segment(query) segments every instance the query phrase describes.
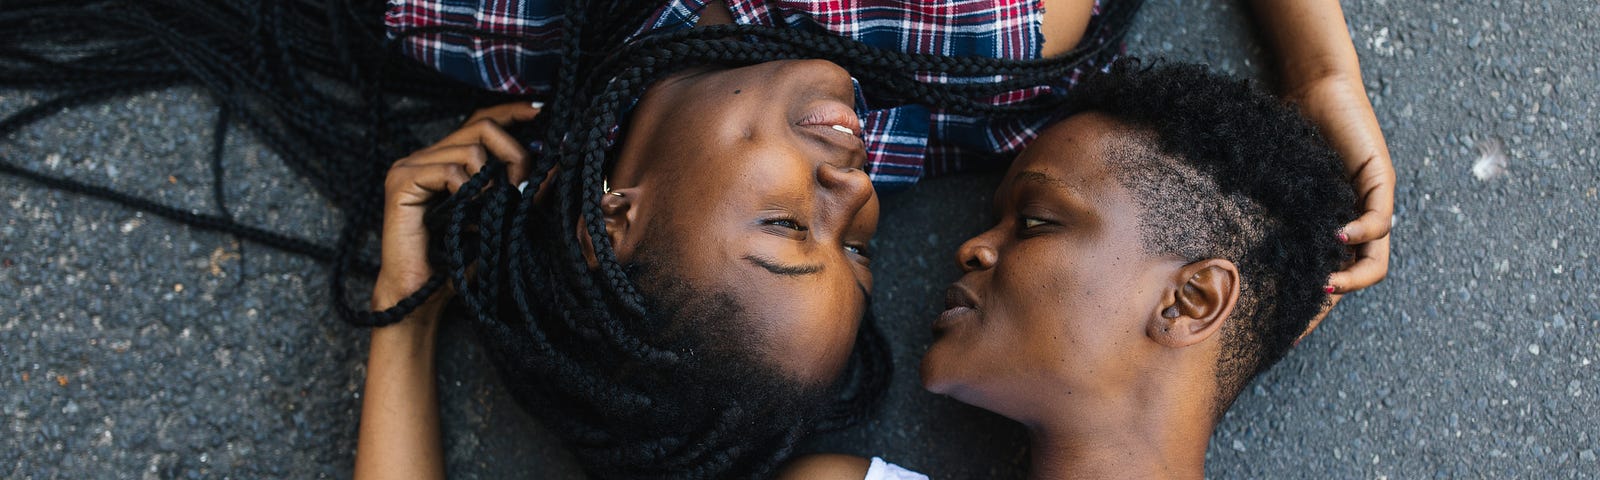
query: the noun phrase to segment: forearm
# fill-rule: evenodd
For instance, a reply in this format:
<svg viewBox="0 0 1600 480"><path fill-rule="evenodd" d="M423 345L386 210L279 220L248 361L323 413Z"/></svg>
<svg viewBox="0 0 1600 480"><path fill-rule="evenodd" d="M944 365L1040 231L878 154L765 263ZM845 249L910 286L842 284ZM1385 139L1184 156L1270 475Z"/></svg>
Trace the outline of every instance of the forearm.
<svg viewBox="0 0 1600 480"><path fill-rule="evenodd" d="M441 310L453 290L448 284L397 324L373 329L370 348L354 477L361 479L384 478L444 478L435 360L435 340ZM464 127L430 147L394 162L385 178L385 205L381 252L381 268L373 289L372 309L384 311L425 285L434 272L427 260L428 232L424 224L427 208L437 200L455 192L486 165L485 151L506 164L508 180L514 185L527 179L524 162L529 153L502 129L514 123L534 120L539 107L522 101L477 111Z"/></svg>
<svg viewBox="0 0 1600 480"><path fill-rule="evenodd" d="M444 472L436 386L435 349L436 324L440 302L428 302L403 321L394 325L373 329L365 385L354 476L358 479L399 478L444 478Z"/></svg>
<svg viewBox="0 0 1600 480"><path fill-rule="evenodd" d="M1272 49L1276 52L1286 93L1293 95L1299 90L1331 80L1339 80L1361 86L1361 77L1358 59L1338 0L1253 0L1252 6L1259 25Z"/></svg>

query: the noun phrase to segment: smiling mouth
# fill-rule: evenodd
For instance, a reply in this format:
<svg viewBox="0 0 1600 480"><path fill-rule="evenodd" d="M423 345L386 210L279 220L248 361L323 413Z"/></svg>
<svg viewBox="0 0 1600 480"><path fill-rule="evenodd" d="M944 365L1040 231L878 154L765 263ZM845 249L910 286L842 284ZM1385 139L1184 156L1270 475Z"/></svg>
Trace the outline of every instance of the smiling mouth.
<svg viewBox="0 0 1600 480"><path fill-rule="evenodd" d="M956 282L946 289L945 302L946 309L941 313L938 319L932 326L936 336L942 336L943 333L964 320L977 316L979 308L975 295L968 288Z"/></svg>

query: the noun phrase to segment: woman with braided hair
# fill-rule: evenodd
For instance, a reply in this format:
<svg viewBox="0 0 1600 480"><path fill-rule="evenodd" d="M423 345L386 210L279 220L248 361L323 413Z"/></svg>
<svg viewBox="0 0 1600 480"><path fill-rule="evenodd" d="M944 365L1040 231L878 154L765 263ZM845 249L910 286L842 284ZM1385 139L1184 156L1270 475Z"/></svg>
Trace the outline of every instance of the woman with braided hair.
<svg viewBox="0 0 1600 480"><path fill-rule="evenodd" d="M807 17L736 5L644 2L573 3L546 18L561 28L544 32L508 32L444 22L401 29L390 43L459 79L491 79L510 68L547 72L547 87L485 93L373 54L369 6L288 1L239 6L169 2L39 2L3 19L15 46L59 42L78 47L73 55L6 48L13 85L69 89L68 101L43 103L9 119L8 130L72 102L181 83L204 84L224 103L218 138L232 119L261 132L300 174L318 184L351 219L337 249L235 223L225 214L207 217L7 166L6 171L334 262L336 289L343 300L343 273L379 270L356 255L363 236L380 228L375 212L385 209L383 266L371 301L381 312L366 314L338 305L355 324L392 326L375 330L363 431L359 465L413 466L411 473L436 471L438 437L430 383L433 313L447 297L459 316L479 329L491 356L519 400L564 435L591 474L602 478L760 476L784 456L811 416L822 426L852 421L882 392L883 347L864 317L870 280L861 255L875 212L873 193L862 193L864 164L881 186L903 185L923 175L974 167L962 158L1003 159L1035 135L1077 73L1101 63L1138 1L1110 2L1103 13L1089 2L1071 2L1064 36L1043 28L1038 7L993 17L950 10L948 19L1003 19L1002 33L957 46L956 28L932 27L932 41L894 48L873 45L872 30L848 39ZM542 113L516 106L486 111L465 130L409 157L385 176L381 163L417 148L410 124L529 94L547 101ZM750 129L718 130L715 123L800 112L780 127L796 134L770 148L737 148L762 133ZM791 78L809 90L783 89L791 109L729 100ZM714 217L725 206L757 209L719 233L710 235L684 216ZM438 40L466 36L481 47L459 74L459 46ZM86 71L126 79L106 84L52 83ZM441 6L437 10L494 24L514 17ZM71 23L88 12L113 27L87 35ZM719 12L724 7L737 25L687 29ZM746 165L737 159L781 149L777 162ZM420 452L412 464L386 461L384 451ZM713 106L684 104L688 93L715 93ZM1062 45L1079 45L1053 60L1026 62ZM522 65L542 52L557 60L550 69ZM701 168L688 157L721 159L728 168ZM533 12L540 2L511 2L517 15ZM784 295L742 295L781 284ZM407 7L399 2L388 10L391 26ZM722 140L674 138L685 131ZM750 297L793 302L751 304ZM834 408L813 412L830 395ZM420 419L387 423L382 415Z"/></svg>
<svg viewBox="0 0 1600 480"><path fill-rule="evenodd" d="M876 222L875 194L862 167L873 158L918 158L916 131L932 131L925 105L940 105L946 130L982 133L1051 108L1049 95L1009 95L1020 85L1052 85L1100 54L1109 40L1049 62L1011 63L996 49L987 56L952 57L883 49L830 33L747 25L671 29L641 19L671 17L654 2L573 2L558 9L558 32L546 39L447 25L420 26L386 42L377 32L373 3L297 0L239 3L186 0L9 2L0 14L0 79L9 86L60 91L62 95L7 117L0 133L8 133L61 109L122 94L185 84L205 87L222 107L214 138L223 138L233 123L247 125L340 210L348 223L334 247L232 220L222 194L221 141L211 159L221 214L206 215L0 162L8 173L331 262L335 305L349 322L374 329L358 465L362 475L397 466L409 474L438 473L437 407L432 386L432 337L439 310L475 328L514 396L564 437L590 475L603 478L764 477L805 432L855 422L881 395L887 378L887 350L870 326L865 248ZM414 126L523 96L471 88L378 52L433 33L543 45L555 53L543 110L518 106L490 109L432 148L420 149ZM371 313L351 308L344 276L376 274ZM1005 45L1033 31L1023 22L964 48ZM1108 11L1091 30L1121 32L1131 8ZM382 229L382 263L362 258L364 242ZM858 115L857 85L884 108ZM1008 50L1037 56L1036 44ZM638 25L652 25L648 35L633 35Z"/></svg>
<svg viewBox="0 0 1600 480"><path fill-rule="evenodd" d="M902 106L889 102L900 110L863 112L860 127L850 115L792 115L787 125L807 127L826 143L833 143L846 137L827 135L824 125L844 135L865 135L867 159L874 183L880 188L892 188L914 180L924 174L972 168L972 158L1003 158L1037 134L1049 121L1051 108L1042 105L1059 105L1060 96L1045 97L1056 102L1040 101L1039 94L1051 91L1049 87L1035 87L1031 90L994 93L992 89L984 99L989 102L990 108L973 108L971 97L938 96L933 102L922 98L923 105ZM781 62L771 62L729 70L705 71L692 69L659 81L646 91L631 116L633 124L623 129L623 158L614 165L609 181L602 181L613 189L602 193L600 204L608 206L605 215L617 215L636 209L638 204L647 201L628 198L641 192L632 189L637 184L635 167L627 163L629 152L650 151L652 143L640 147L638 137L652 139L653 125L667 125L682 128L670 134L674 145L691 145L697 149L705 149L689 168L712 170L737 169L716 161L740 155L726 150L716 150L719 145L736 145L761 136L760 129L764 124L749 117L736 115L690 113L709 104L748 102L746 95L761 99L763 103L784 112L784 93L793 93L792 89L828 83L829 69L836 85L842 85L845 73L854 74L872 92L873 83L900 85L880 78L870 78L878 64L849 57L828 57L825 43L811 55L823 56L845 67L843 71L823 62L785 64ZM533 62L540 54L519 43L501 44L477 45L470 49L451 49L450 31L439 28L427 14L434 11L415 7L402 2L400 7L391 9L389 19L392 30L398 24L417 26L418 31L405 31L402 26L401 41L413 57L430 64L461 80L487 87L515 90L521 93L539 93L538 83L517 76L541 71L518 62ZM821 28L868 44L875 38L870 29L851 30L848 22L829 22L846 13L806 11L803 4L791 3L769 5L758 2L740 2L730 5L714 2L701 3L671 3L659 9L647 24L659 28L735 20L743 24L783 21L790 28ZM785 346L764 345L768 358L780 364L790 362L780 370L792 380L797 373L816 373L816 369L809 369L829 362L816 362L815 348L826 348L827 342L814 343L800 342L805 348L796 348L795 342ZM1290 18L1281 29L1290 29L1294 24L1312 32L1332 29L1326 19L1328 2L1303 8L1263 7L1277 19ZM905 149L877 146L894 144L895 126L913 122L919 119L935 127L923 126L910 136L922 142L907 162L896 162L893 153ZM1052 85L1056 94L1064 92L1086 67L1105 60L1102 56L1085 55L1070 69L1056 68L1054 81L1034 76L1035 85ZM1292 46L1295 54L1324 55L1328 61L1341 62L1348 60L1338 42L1328 43L1326 36L1314 36L1311 41ZM829 270L825 266L794 268L754 260L762 257L736 253L723 261L721 265L738 265L742 259L761 266L773 274L783 275ZM478 29L508 28L505 34L517 37L529 36L528 32L519 30L514 22L507 26L505 18L520 18L506 15L494 15L491 11L474 18L472 25ZM705 198L715 198L723 201L708 201L703 204L723 207L747 202L734 196L707 192ZM666 170L684 169L674 161L680 156L669 154L647 156ZM637 223L638 219L620 219L613 221L608 218L608 233L614 235ZM740 181L714 181L703 177L700 186L710 185L724 189L739 190ZM711 140L698 133L730 127L733 133ZM1091 35L1088 40L1074 45L1104 45L1108 36ZM830 165L815 176L818 185L826 187L828 174L835 165ZM804 233L807 227L798 223L767 224ZM1358 131L1362 141L1371 141L1365 136L1373 131L1360 131L1371 125L1356 121L1359 126L1346 129ZM785 178L782 174L766 174L747 178L760 178L763 183ZM1079 2L1087 8L1082 19L1090 19L1100 6ZM987 85L1028 86L1024 81L992 81ZM1078 33L1109 28L1102 23L1079 28ZM1359 282L1329 282L1345 285L1346 292L1364 286ZM771 328L782 328L785 322L776 322L776 326L746 325L758 331ZM883 12L864 9L854 14L865 18ZM877 103L857 97L856 109ZM363 438L402 438L364 432ZM693 242L697 246L719 244L714 234L708 242ZM463 51L472 53L474 61L463 61L459 58ZM1037 56L1043 50L1037 45L1025 50ZM507 148L504 155L514 158L523 154ZM783 42L782 35L760 31L779 42ZM771 123L773 129L783 129L787 126L781 121ZM758 277L747 274L733 276L741 281ZM486 129L506 122L481 122ZM651 231L669 231L671 227L663 224ZM612 245L625 247L629 242L615 240ZM669 104L659 111L668 113L657 115L656 105ZM515 119L517 107L504 107L513 112L508 115ZM971 138L985 138L989 143L971 142ZM1034 116L1021 115L1030 108L1037 112ZM464 164L468 171L477 167L470 161ZM1015 103L1007 103L1007 94L1014 95ZM429 407L412 405L425 414ZM721 32L714 27L700 30L704 32ZM1043 36L1049 46L1050 32L1046 30ZM441 8L446 21L451 11ZM817 71L813 79L803 72ZM1383 158L1377 165L1386 167L1387 159ZM532 111L521 109L523 115L531 115ZM977 90L969 85L964 93ZM816 328L812 332L823 332L827 328ZM842 93L835 93L835 99L840 101ZM823 367L820 371L829 372L833 368ZM687 188L685 184L675 184L677 188ZM976 132L988 134L964 136ZM704 328L715 331L708 323ZM870 477L875 473L869 470L866 475ZM437 438L436 433L424 437ZM1348 39L1341 47L1348 48ZM663 64L669 60L655 59ZM707 86L696 91L695 86ZM1381 149L1381 134L1377 144ZM750 84L749 79L761 80Z"/></svg>
<svg viewBox="0 0 1600 480"><path fill-rule="evenodd" d="M429 290L431 272L421 253L428 241L422 218L432 198L454 192L444 211L479 212L478 228L515 221L487 217L495 210L538 212L546 231L580 223L570 237L516 246L520 225L477 248L483 257L510 241L499 257L452 265L451 281L513 393L566 437L591 475L617 478L764 476L819 413L835 424L856 417L880 394L885 369L871 324L861 325L872 280L865 249L877 222L877 194L862 167L869 165L881 186L913 182L923 160L975 149L996 158L1048 117L1051 84L1069 81L1088 61L1011 65L971 58L891 55L850 38L738 26L670 29L709 22L710 15L677 17L671 4L655 13L652 32L624 44L602 62L585 87L609 104L571 120L587 127L563 130L561 140L523 148L505 129L584 108L557 93L541 106L510 104L482 111L461 130L397 163L388 174L382 269L373 299L375 308L415 305ZM440 471L429 348L440 298L395 325L374 331L356 475L378 477ZM460 13L434 4L398 2L390 6L390 24L411 22L394 33L407 53L463 80L535 95L548 87L532 79L555 69L523 65L508 82L506 66L536 62L542 55L520 39L542 37L526 31L484 33L484 25L473 24L464 32L504 44L473 45L465 70L449 40L464 31L418 17ZM529 268L577 280L552 285L517 285L520 268ZM495 3L466 2L488 23L504 21ZM891 108L865 112L857 86ZM1027 31L1000 29L987 44L1000 45ZM1099 61L1108 37L1074 57ZM628 301L641 305L638 320L615 318ZM1009 70L1023 81L973 83ZM560 155L585 154L576 173ZM936 72L939 82L911 80L914 72ZM597 152L615 144L616 155L596 164ZM941 39L951 27L937 24L926 35ZM850 390L835 389L847 364ZM464 251L446 231L445 251ZM833 395L833 412L816 411ZM1044 85L1016 94L1014 85ZM510 272L485 277L508 262ZM949 136L932 138L930 123ZM1037 56L1038 44L1019 50ZM1093 12L1085 7L1081 31Z"/></svg>

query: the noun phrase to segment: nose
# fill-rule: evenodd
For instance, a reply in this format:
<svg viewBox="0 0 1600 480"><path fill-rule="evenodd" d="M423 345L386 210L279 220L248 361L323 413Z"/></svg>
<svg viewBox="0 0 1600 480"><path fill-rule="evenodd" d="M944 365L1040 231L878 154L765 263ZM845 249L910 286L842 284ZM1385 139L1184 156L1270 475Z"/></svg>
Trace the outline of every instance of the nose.
<svg viewBox="0 0 1600 480"><path fill-rule="evenodd" d="M967 240L962 244L957 253L957 260L964 272L968 273L980 270L986 270L994 267L998 259L998 253L991 240L991 230Z"/></svg>
<svg viewBox="0 0 1600 480"><path fill-rule="evenodd" d="M817 177L819 182L829 194L837 208L827 209L840 214L839 220L849 219L850 215L866 206L875 193L869 177L861 168L842 167L823 162L817 166Z"/></svg>

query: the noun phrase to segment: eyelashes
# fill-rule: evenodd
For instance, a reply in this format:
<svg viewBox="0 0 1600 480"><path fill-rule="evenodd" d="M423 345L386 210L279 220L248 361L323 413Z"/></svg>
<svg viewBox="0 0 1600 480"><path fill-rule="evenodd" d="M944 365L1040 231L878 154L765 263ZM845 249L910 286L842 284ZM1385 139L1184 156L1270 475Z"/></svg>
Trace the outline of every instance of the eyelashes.
<svg viewBox="0 0 1600 480"><path fill-rule="evenodd" d="M847 244L843 246L846 251L860 256L870 260L874 256L874 252L868 245L857 245Z"/></svg>
<svg viewBox="0 0 1600 480"><path fill-rule="evenodd" d="M1030 238L1038 235L1042 235L1060 230L1054 227L1062 226L1058 222L1037 217L1019 214L1016 221L1016 233L1019 238Z"/></svg>
<svg viewBox="0 0 1600 480"><path fill-rule="evenodd" d="M765 225L775 226L800 232L805 232L809 231L809 228L792 219L782 218L778 219L763 220L765 221L761 222Z"/></svg>
<svg viewBox="0 0 1600 480"><path fill-rule="evenodd" d="M789 218L775 218L761 221L764 226L775 227L774 233L799 240L803 240L809 231L809 227ZM843 247L846 252L857 255L870 260L874 256L874 252L868 244L853 244L847 243Z"/></svg>

